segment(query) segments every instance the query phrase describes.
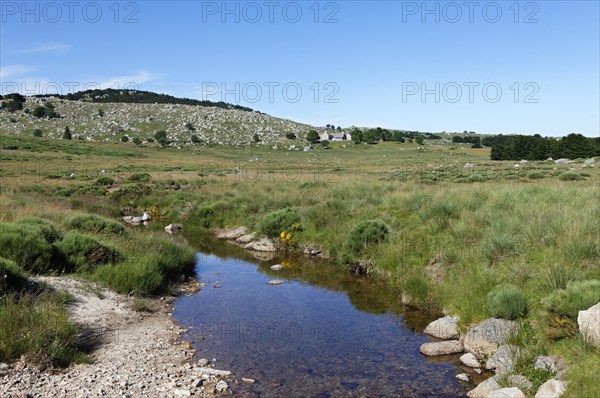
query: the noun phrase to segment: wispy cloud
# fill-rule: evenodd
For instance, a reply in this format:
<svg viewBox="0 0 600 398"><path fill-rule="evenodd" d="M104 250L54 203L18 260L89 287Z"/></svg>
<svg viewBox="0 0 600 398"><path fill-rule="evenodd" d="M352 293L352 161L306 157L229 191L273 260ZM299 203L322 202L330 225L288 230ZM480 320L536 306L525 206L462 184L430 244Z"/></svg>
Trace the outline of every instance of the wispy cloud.
<svg viewBox="0 0 600 398"><path fill-rule="evenodd" d="M30 54L47 53L59 55L67 52L70 50L70 46L66 44L62 43L47 43L23 49L22 49L17 53L22 54Z"/></svg>
<svg viewBox="0 0 600 398"><path fill-rule="evenodd" d="M33 68L25 65L8 65L10 66L0 67L0 80L4 80L11 77L15 77L22 76L28 73L33 70Z"/></svg>
<svg viewBox="0 0 600 398"><path fill-rule="evenodd" d="M113 77L100 82L97 84L103 89L111 88L116 89L129 88L134 89L138 89L140 85L151 80L155 79L156 76L152 73L147 71L141 70L136 74L123 76Z"/></svg>

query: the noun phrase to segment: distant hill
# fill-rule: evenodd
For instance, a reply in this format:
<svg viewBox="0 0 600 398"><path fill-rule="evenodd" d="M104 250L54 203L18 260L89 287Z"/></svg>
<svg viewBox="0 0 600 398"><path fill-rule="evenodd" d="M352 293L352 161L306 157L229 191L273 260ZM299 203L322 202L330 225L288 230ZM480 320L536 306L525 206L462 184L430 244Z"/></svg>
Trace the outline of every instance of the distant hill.
<svg viewBox="0 0 600 398"><path fill-rule="evenodd" d="M54 95L50 94L42 95L37 95L34 97L43 98L54 97L56 98L75 101L85 101L99 103L120 103L143 104L174 104L221 108L226 109L233 109L251 112L256 112L252 109L238 105L229 104L224 102L214 102L206 100L199 100L184 98L178 98L170 95L138 90L126 90L105 89L101 90L89 90L63 95Z"/></svg>
<svg viewBox="0 0 600 398"><path fill-rule="evenodd" d="M242 146L258 142L264 144L289 143L298 145L313 126L275 117L247 108L226 103L177 98L172 96L145 91L108 89L104 90L91 90L65 95L42 95L27 97L13 94L0 97L0 134L57 138L62 138L67 127L73 139L110 142L127 141L152 144L156 133L164 131L168 142L177 147L202 144L220 144ZM288 140L285 136L296 136L298 141Z"/></svg>

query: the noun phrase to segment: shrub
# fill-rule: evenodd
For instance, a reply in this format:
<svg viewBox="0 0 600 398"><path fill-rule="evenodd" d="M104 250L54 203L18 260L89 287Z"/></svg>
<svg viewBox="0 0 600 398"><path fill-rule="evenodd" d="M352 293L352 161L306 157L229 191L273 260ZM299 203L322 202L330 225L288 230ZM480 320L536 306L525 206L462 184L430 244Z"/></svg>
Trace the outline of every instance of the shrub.
<svg viewBox="0 0 600 398"><path fill-rule="evenodd" d="M138 137L134 137L133 140L132 140L135 145L139 145L142 144L142 140Z"/></svg>
<svg viewBox="0 0 600 398"><path fill-rule="evenodd" d="M82 362L88 358L76 349L77 328L70 320L61 297L57 294L43 293L38 295L28 294L10 294L0 298L0 362L12 362L24 356L28 362L32 362L42 368L57 366L65 367L74 362Z"/></svg>
<svg viewBox="0 0 600 398"><path fill-rule="evenodd" d="M35 129L33 132L33 136L36 137L42 137L43 135L43 131L40 129Z"/></svg>
<svg viewBox="0 0 600 398"><path fill-rule="evenodd" d="M407 294L413 299L422 301L426 300L429 294L429 287L426 281L422 277L418 276L415 276L408 279L404 282L403 288L406 294Z"/></svg>
<svg viewBox="0 0 600 398"><path fill-rule="evenodd" d="M68 226L76 229L94 233L98 233L105 232L118 235L123 233L125 229L121 223L106 218L91 214L85 214L87 215L76 216L70 219L67 223Z"/></svg>
<svg viewBox="0 0 600 398"><path fill-rule="evenodd" d="M372 220L366 220L358 223L352 228L346 241L346 247L356 254L360 253L370 245L383 241L386 239L389 233L389 228L381 219L376 219Z"/></svg>
<svg viewBox="0 0 600 398"><path fill-rule="evenodd" d="M160 292L163 287L163 275L161 271L158 259L150 254L145 254L138 257L133 257L128 259L124 262L117 265L105 265L96 269L94 273L94 278L114 290L120 293L127 294L148 295Z"/></svg>
<svg viewBox="0 0 600 398"><path fill-rule="evenodd" d="M48 243L52 243L63 238L59 231L55 228L54 224L48 220L37 217L27 217L16 222L17 225L28 227L40 234Z"/></svg>
<svg viewBox="0 0 600 398"><path fill-rule="evenodd" d="M196 260L194 251L188 247L180 245L172 241L156 238L145 238L133 242L135 250L144 249L143 254L133 253L123 262L116 265L109 265L101 266L94 271L94 278L121 293L134 293L138 295L150 295L168 290L169 286L179 281L182 275L187 276L194 274Z"/></svg>
<svg viewBox="0 0 600 398"><path fill-rule="evenodd" d="M545 174L543 172L537 171L533 171L529 173L528 176L529 179L541 179L545 178Z"/></svg>
<svg viewBox="0 0 600 398"><path fill-rule="evenodd" d="M566 289L556 290L542 300L544 308L552 314L559 316L563 316L576 319L580 310L585 310L599 302L600 302L600 280L589 280L585 281L572 281L568 283Z"/></svg>
<svg viewBox="0 0 600 398"><path fill-rule="evenodd" d="M14 261L3 258L0 257L0 294L4 294L10 291L17 291L21 290L27 286L27 279L22 273L21 269L18 267Z"/></svg>
<svg viewBox="0 0 600 398"><path fill-rule="evenodd" d="M497 287L488 294L488 308L491 316L510 320L514 320L526 316L528 309L527 301L521 289L513 285L502 285Z"/></svg>
<svg viewBox="0 0 600 398"><path fill-rule="evenodd" d="M574 172L568 171L561 174L560 174L558 178L563 181L576 181L584 179L581 175Z"/></svg>
<svg viewBox="0 0 600 398"><path fill-rule="evenodd" d="M258 232L272 238L278 237L282 231L292 229L292 226L300 222L300 216L294 209L285 209L273 212L272 212L264 216L258 224Z"/></svg>
<svg viewBox="0 0 600 398"><path fill-rule="evenodd" d="M123 135L120 140L123 142L127 142L129 141L129 137L127 135Z"/></svg>
<svg viewBox="0 0 600 398"><path fill-rule="evenodd" d="M104 176L99 178L98 178L95 183L95 185L100 186L108 186L113 185L115 181L112 177Z"/></svg>
<svg viewBox="0 0 600 398"><path fill-rule="evenodd" d="M55 258L55 252L53 246L44 237L41 232L32 225L0 223L0 252L2 256L15 262L20 268L34 273L52 272Z"/></svg>
<svg viewBox="0 0 600 398"><path fill-rule="evenodd" d="M97 266L102 264L113 263L119 260L121 256L116 250L100 243L92 237L77 232L73 231L67 233L61 241L55 243L55 246L64 257L68 271L75 270L78 272L90 272Z"/></svg>
<svg viewBox="0 0 600 398"><path fill-rule="evenodd" d="M143 182L145 183L150 182L151 178L150 174L146 173L135 173L133 174L127 178L128 181L135 182Z"/></svg>

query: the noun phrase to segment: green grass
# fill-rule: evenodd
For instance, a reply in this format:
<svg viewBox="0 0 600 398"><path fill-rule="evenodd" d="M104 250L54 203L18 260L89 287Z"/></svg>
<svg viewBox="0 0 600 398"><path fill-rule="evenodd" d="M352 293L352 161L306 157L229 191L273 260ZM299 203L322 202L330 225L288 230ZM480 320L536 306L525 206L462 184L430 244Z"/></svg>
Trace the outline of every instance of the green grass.
<svg viewBox="0 0 600 398"><path fill-rule="evenodd" d="M87 362L87 357L76 347L77 330L74 324L70 321L61 296L50 293L44 293L37 295L29 293L9 294L0 297L0 362L11 362L23 356L29 361L42 368L55 367L63 367L75 362Z"/></svg>

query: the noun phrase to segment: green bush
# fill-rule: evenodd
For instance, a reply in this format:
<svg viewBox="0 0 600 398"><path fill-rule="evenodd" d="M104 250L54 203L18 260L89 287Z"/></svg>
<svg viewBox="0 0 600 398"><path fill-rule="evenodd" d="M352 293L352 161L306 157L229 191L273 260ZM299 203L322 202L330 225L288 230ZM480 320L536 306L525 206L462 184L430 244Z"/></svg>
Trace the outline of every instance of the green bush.
<svg viewBox="0 0 600 398"><path fill-rule="evenodd" d="M115 182L115 181L112 177L104 176L99 178L98 178L95 183L95 185L102 186L109 186L114 184Z"/></svg>
<svg viewBox="0 0 600 398"><path fill-rule="evenodd" d="M561 174L560 174L558 178L563 181L578 181L584 179L581 175L574 172L568 171Z"/></svg>
<svg viewBox="0 0 600 398"><path fill-rule="evenodd" d="M150 174L146 173L135 173L133 174L127 178L128 181L135 182L141 182L145 183L150 182L151 178Z"/></svg>
<svg viewBox="0 0 600 398"><path fill-rule="evenodd" d="M138 295L149 295L167 291L172 284L179 282L182 275L189 276L194 274L196 261L195 252L191 249L171 241L160 238L143 238L132 243L136 250L144 249L143 254L131 253L124 262L114 265L99 266L94 272L94 278L120 293L134 293Z"/></svg>
<svg viewBox="0 0 600 398"><path fill-rule="evenodd" d="M272 238L278 237L282 231L291 229L293 225L300 222L300 216L294 209L284 209L278 211L272 212L264 216L258 224L258 232Z"/></svg>
<svg viewBox="0 0 600 398"><path fill-rule="evenodd" d="M33 273L42 273L54 271L54 266L56 254L52 244L47 241L42 234L35 226L29 225L0 223L0 252L2 256L15 262L20 268Z"/></svg>
<svg viewBox="0 0 600 398"><path fill-rule="evenodd" d="M90 272L99 265L104 264L117 262L121 257L119 253L113 248L101 244L92 237L73 231L67 233L61 241L55 243L55 246L65 259L65 270L69 271L86 272Z"/></svg>
<svg viewBox="0 0 600 398"><path fill-rule="evenodd" d="M76 216L70 219L67 223L68 226L76 229L94 233L98 233L105 232L118 235L124 233L125 227L120 223L106 218L91 214L85 214L87 215Z"/></svg>
<svg viewBox="0 0 600 398"><path fill-rule="evenodd" d="M24 356L28 362L32 362L43 368L55 366L65 367L74 362L81 362L87 359L76 347L77 333L77 328L70 320L61 297L57 294L47 293L40 294L9 294L0 298L0 362L12 362Z"/></svg>
<svg viewBox="0 0 600 398"><path fill-rule="evenodd" d="M52 243L62 238L62 236L56 228L53 223L45 219L40 218L36 217L27 217L16 222L16 224L31 228L33 230L42 235L42 236L48 243Z"/></svg>
<svg viewBox="0 0 600 398"><path fill-rule="evenodd" d="M151 255L145 254L138 257L130 258L123 262L117 265L107 265L97 268L94 273L94 278L117 292L125 294L148 295L154 294L163 290L164 283L164 279L158 259Z"/></svg>
<svg viewBox="0 0 600 398"><path fill-rule="evenodd" d="M21 270L14 261L10 260L0 257L0 295L4 294L11 291L19 291L23 289L27 286L27 278L23 275Z"/></svg>
<svg viewBox="0 0 600 398"><path fill-rule="evenodd" d="M541 179L545 178L545 174L543 172L539 171L533 171L529 173L528 176L529 179Z"/></svg>
<svg viewBox="0 0 600 398"><path fill-rule="evenodd" d="M600 280L588 280L586 281L574 281L568 282L566 289L556 290L542 300L543 305L546 310L555 315L569 317L577 320L578 312L582 310L586 310L600 301Z"/></svg>
<svg viewBox="0 0 600 398"><path fill-rule="evenodd" d="M378 243L386 239L390 231L388 226L380 219L376 219L370 220L361 221L352 228L346 241L346 247L354 253L359 254L370 245Z"/></svg>
<svg viewBox="0 0 600 398"><path fill-rule="evenodd" d="M527 315L528 307L527 300L522 291L517 287L513 285L499 285L488 294L488 308L491 316L510 320L514 320L523 317Z"/></svg>

